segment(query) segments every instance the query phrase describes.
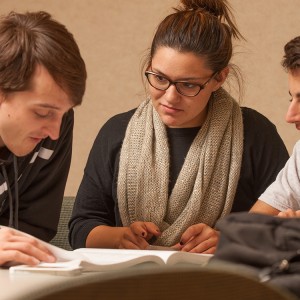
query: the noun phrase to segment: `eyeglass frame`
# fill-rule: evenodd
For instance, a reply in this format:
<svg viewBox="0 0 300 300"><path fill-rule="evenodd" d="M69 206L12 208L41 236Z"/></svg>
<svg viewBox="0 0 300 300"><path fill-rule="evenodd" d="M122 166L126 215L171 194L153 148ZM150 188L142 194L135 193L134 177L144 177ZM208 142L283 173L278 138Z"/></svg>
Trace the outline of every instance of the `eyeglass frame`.
<svg viewBox="0 0 300 300"><path fill-rule="evenodd" d="M172 85L174 85L176 89L177 92L182 95L188 97L194 97L198 95L215 76L219 73L218 71L214 73L213 74L206 82L202 84L198 83L192 83L188 81L173 81L166 77L152 71L145 71L145 75L149 84L154 88L158 90L165 91ZM181 92L177 87L177 83L189 83L199 87L199 91L194 95L186 95ZM168 86L164 89L158 88L152 85L148 77L148 75L154 75L159 76L165 79L169 82Z"/></svg>

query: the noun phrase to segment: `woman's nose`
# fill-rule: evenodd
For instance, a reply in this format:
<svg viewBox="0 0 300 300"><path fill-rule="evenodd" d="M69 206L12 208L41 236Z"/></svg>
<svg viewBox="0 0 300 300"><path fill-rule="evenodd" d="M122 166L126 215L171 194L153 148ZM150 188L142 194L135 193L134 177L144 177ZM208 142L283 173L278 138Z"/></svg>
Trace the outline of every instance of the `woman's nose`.
<svg viewBox="0 0 300 300"><path fill-rule="evenodd" d="M181 96L179 92L177 90L175 85L173 84L171 85L170 85L168 89L165 92L165 96L167 100L169 103L174 102L178 102L180 100Z"/></svg>

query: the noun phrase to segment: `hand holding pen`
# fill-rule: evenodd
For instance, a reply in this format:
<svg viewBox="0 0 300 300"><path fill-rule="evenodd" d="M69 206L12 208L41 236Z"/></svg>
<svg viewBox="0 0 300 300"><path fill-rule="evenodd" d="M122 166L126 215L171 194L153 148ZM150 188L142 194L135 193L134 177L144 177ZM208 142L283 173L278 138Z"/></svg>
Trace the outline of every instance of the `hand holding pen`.
<svg viewBox="0 0 300 300"><path fill-rule="evenodd" d="M128 227L126 229L123 233L123 235L119 245L119 248L133 249L147 249L149 245L150 240L154 238L158 237L162 234L161 233L158 227L154 223L150 222L147 222L137 221L133 223Z"/></svg>

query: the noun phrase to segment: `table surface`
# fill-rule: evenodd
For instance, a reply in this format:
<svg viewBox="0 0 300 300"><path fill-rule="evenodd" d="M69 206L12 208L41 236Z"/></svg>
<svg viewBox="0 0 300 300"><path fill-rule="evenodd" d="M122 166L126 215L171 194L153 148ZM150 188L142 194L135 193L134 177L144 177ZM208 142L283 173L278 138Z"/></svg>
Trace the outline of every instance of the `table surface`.
<svg viewBox="0 0 300 300"><path fill-rule="evenodd" d="M258 287L263 287L264 285L253 279L249 283L249 276L242 276L243 272L239 270L240 275L235 271L236 267L222 263L214 265L201 267L189 264L174 266L161 266L150 264L143 264L122 270L106 272L88 272L70 276L66 276L42 273L22 272L10 273L8 269L0 268L0 300L35 300L45 296L51 296L51 294L69 289L73 287L79 287L87 284L97 283L97 287L100 282L105 283L105 281L112 281L122 279L135 278L144 274L155 274L155 276L162 272L164 277L169 273L182 274L183 271L195 271L198 273L190 273L191 275L185 276L185 286L190 284L190 288L197 288L193 295L198 295L199 291L199 279L204 277L198 277L196 284L192 279L198 274L202 272L207 278L208 272L212 272L215 279L217 274L219 282L225 291L230 292L230 298L225 299L232 299L232 288L235 287L235 280L238 279L240 283L244 282L241 286L242 291L238 289L234 292L238 292L243 296L235 299L241 299L250 293L251 299L256 299L250 292L249 285L253 289L254 293L259 294L259 290L255 292ZM295 299L292 297L283 296L282 291L280 291L281 297L280 299ZM185 297L187 291L181 288L181 283L179 292L183 291L185 296L180 296L180 300ZM277 294L279 291L274 291L269 286L270 292ZM182 279L180 274L180 284ZM214 284L212 289L215 290ZM263 289L266 289L267 284Z"/></svg>
<svg viewBox="0 0 300 300"><path fill-rule="evenodd" d="M33 299L37 298L41 296L47 295L49 290L52 292L61 288L78 284L78 282L88 282L88 278L96 275L93 273L86 273L78 275L72 276L66 276L47 274L35 273L23 272L19 272L11 274L8 269L0 268L0 289L1 293L0 300L16 299L14 300L23 299ZM103 273L98 272L96 276L103 276Z"/></svg>

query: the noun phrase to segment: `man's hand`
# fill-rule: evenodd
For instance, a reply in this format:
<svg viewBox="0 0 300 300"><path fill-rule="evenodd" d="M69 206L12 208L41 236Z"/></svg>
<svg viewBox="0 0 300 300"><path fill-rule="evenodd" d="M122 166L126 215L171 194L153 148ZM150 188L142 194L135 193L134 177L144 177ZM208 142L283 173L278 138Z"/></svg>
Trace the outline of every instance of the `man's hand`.
<svg viewBox="0 0 300 300"><path fill-rule="evenodd" d="M278 217L292 218L299 217L300 217L300 210L294 211L292 209L288 209L284 211L278 213Z"/></svg>
<svg viewBox="0 0 300 300"><path fill-rule="evenodd" d="M56 259L50 252L43 243L33 237L30 237L15 230L5 227L0 227L0 266L9 266L17 264L22 264L35 265L42 261L45 262L55 262Z"/></svg>

